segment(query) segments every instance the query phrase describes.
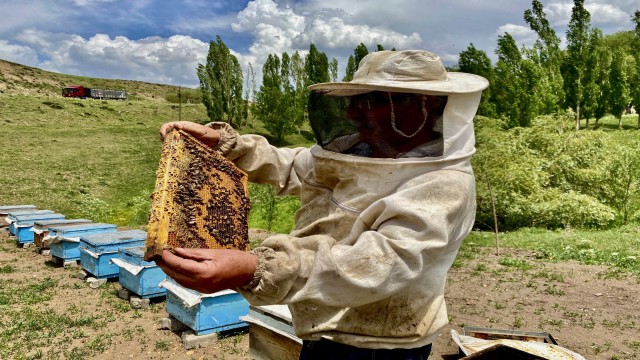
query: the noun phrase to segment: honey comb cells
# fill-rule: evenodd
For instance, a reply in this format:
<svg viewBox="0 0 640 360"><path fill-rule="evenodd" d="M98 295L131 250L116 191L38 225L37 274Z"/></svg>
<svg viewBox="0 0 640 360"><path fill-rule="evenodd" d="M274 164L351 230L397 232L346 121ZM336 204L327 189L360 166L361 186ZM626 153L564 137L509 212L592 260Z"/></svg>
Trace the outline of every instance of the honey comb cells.
<svg viewBox="0 0 640 360"><path fill-rule="evenodd" d="M181 130L172 130L165 138L158 170L155 189L151 197L151 207L144 259L149 260L162 253L163 249L182 248L231 248L249 251L248 232L248 218L250 207L248 192L248 176L231 162L187 133Z"/></svg>

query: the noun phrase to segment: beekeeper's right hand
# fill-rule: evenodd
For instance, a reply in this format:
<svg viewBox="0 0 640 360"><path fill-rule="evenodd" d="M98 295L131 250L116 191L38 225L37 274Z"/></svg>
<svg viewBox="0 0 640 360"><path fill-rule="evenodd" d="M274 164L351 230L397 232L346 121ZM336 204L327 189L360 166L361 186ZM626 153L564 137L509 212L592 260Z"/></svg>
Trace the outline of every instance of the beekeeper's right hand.
<svg viewBox="0 0 640 360"><path fill-rule="evenodd" d="M214 129L197 123L186 121L177 121L173 122L169 122L162 125L160 129L160 137L163 142L165 137L173 128L182 130L188 133L206 145L213 148L217 145L220 139L220 132Z"/></svg>

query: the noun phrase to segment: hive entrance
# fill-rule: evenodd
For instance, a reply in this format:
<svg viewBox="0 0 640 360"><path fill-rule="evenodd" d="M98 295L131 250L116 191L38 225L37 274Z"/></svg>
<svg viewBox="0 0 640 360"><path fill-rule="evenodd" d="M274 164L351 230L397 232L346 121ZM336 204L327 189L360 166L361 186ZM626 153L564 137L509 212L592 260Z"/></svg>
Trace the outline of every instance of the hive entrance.
<svg viewBox="0 0 640 360"><path fill-rule="evenodd" d="M248 176L231 162L187 133L180 130L173 130L165 138L158 170L155 189L152 195L152 202L144 260L149 260L155 256L161 254L163 249L182 248L233 248L249 251L248 232L248 216L250 208L248 193Z"/></svg>

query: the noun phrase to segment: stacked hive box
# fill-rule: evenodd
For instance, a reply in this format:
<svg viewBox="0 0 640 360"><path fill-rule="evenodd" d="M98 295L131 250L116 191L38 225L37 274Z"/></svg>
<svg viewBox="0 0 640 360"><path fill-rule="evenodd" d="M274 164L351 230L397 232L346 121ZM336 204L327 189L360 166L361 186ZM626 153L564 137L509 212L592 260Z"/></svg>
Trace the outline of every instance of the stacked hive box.
<svg viewBox="0 0 640 360"><path fill-rule="evenodd" d="M166 279L166 274L156 265L154 261L147 261L143 260L144 249L143 245L138 247L120 249L117 258L110 260L119 267L118 280L121 286L141 298L146 299L166 296L166 290L158 285Z"/></svg>
<svg viewBox="0 0 640 360"><path fill-rule="evenodd" d="M55 220L59 221L65 218L64 214L54 213L48 214L33 214L19 215L15 216L14 220L10 226L10 232L15 235L20 246L32 243L34 242L34 234L31 229L36 221Z"/></svg>
<svg viewBox="0 0 640 360"><path fill-rule="evenodd" d="M37 248L44 249L49 249L48 233L49 235L49 227L67 225L75 225L92 223L92 221L88 219L64 219L60 220L43 220L35 221L32 228L33 236L34 243Z"/></svg>
<svg viewBox="0 0 640 360"><path fill-rule="evenodd" d="M64 264L71 262L80 260L80 255L79 244L81 236L110 232L116 232L118 227L114 224L100 223L91 223L87 224L63 225L49 227L49 236L51 237L50 248L50 253L53 258L63 262Z"/></svg>
<svg viewBox="0 0 640 360"><path fill-rule="evenodd" d="M117 278L119 274L119 267L110 261L118 257L118 251L122 249L131 248L143 245L148 234L142 230L126 230L122 231L110 232L81 236L79 246L81 267L88 273L99 279Z"/></svg>

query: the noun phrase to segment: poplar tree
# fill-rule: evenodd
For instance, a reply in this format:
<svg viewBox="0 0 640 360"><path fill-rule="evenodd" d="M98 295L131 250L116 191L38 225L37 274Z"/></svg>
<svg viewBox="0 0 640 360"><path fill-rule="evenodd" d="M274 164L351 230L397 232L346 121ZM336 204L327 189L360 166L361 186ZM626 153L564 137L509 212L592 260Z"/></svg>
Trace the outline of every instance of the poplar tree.
<svg viewBox="0 0 640 360"><path fill-rule="evenodd" d="M634 71L634 76L631 80L632 85L631 88L632 89L631 94L633 101L632 101L638 113L638 118L637 129L640 129L640 69L637 68L640 66L640 10L636 10L631 20L635 23L634 34L634 44L633 49L637 50L634 52L635 59L636 71Z"/></svg>
<svg viewBox="0 0 640 360"><path fill-rule="evenodd" d="M482 76L488 80L491 85L493 82L493 68L490 59L484 51L476 49L472 42L466 49L459 54L458 67L459 71L478 75ZM495 115L495 105L491 102L492 92L492 86L490 86L484 90L478 110L478 114L491 117Z"/></svg>
<svg viewBox="0 0 640 360"><path fill-rule="evenodd" d="M220 36L216 36L216 41L211 41L207 57L207 64L198 64L197 73L200 82L200 86L202 94L202 100L207 110L208 117L213 121L225 121L232 125L241 121L243 110L243 100L242 95L243 79L242 70L236 57L232 55Z"/></svg>
<svg viewBox="0 0 640 360"><path fill-rule="evenodd" d="M627 67L626 53L620 49L614 49L613 54L610 76L611 91L609 101L612 115L614 115L618 120L619 129L622 129L622 116L627 108L630 100L630 90L626 67Z"/></svg>
<svg viewBox="0 0 640 360"><path fill-rule="evenodd" d="M255 114L262 122L271 135L275 137L275 141L278 145L282 145L285 135L294 133L296 128L294 120L293 107L291 103L291 91L289 79L282 76L287 76L289 70L283 68L283 63L278 56L274 54L270 54L265 62L263 66L263 78L260 90L256 97L255 108ZM289 56L284 53L283 57L288 66Z"/></svg>
<svg viewBox="0 0 640 360"><path fill-rule="evenodd" d="M324 52L320 52L312 42L310 48L305 60L305 70L307 83L305 85L307 86L319 83L330 82L329 65L328 58Z"/></svg>
<svg viewBox="0 0 640 360"><path fill-rule="evenodd" d="M356 72L359 67L360 62L369 52L365 44L364 43L360 43L354 50L354 60Z"/></svg>
<svg viewBox="0 0 640 360"><path fill-rule="evenodd" d="M350 55L348 59L347 66L346 65L345 75L341 81L348 82L352 80L353 80L353 76L356 70L356 66L355 61L353 55Z"/></svg>
<svg viewBox="0 0 640 360"><path fill-rule="evenodd" d="M580 109L583 101L586 64L589 37L590 19L590 14L584 7L584 0L574 0L574 4L571 17L566 34L567 41L566 54L562 72L564 79L566 99L566 105L572 108L576 113L576 123L575 127L576 131L580 129Z"/></svg>
<svg viewBox="0 0 640 360"><path fill-rule="evenodd" d="M531 9L524 10L524 19L533 31L537 33L538 37L533 49L537 54L537 58L541 67L550 91L543 93L542 113L553 113L560 109L564 103L564 98L563 79L560 69L562 61L562 52L560 49L560 39L556 34L546 17L542 3L538 0L533 0Z"/></svg>

